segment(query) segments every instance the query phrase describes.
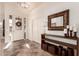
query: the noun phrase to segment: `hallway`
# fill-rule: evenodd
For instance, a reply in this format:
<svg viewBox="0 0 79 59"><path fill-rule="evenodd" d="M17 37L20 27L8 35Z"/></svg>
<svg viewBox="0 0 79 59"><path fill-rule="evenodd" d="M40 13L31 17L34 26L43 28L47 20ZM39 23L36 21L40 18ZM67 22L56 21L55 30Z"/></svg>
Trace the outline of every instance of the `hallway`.
<svg viewBox="0 0 79 59"><path fill-rule="evenodd" d="M0 55L3 56L75 56L79 55L79 12L79 3L72 2L74 3L68 2L70 3L62 2L0 2L0 33Z"/></svg>

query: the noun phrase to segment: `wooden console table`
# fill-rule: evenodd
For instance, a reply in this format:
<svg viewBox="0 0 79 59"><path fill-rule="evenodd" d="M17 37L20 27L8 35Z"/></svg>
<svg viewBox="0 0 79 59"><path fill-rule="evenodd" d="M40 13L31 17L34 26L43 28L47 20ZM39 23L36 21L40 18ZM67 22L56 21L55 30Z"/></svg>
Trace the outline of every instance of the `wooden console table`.
<svg viewBox="0 0 79 59"><path fill-rule="evenodd" d="M77 38L66 38L63 36L54 35L46 34L42 34L41 37L41 48L46 51L54 55L65 56L78 56L79 54L79 39Z"/></svg>

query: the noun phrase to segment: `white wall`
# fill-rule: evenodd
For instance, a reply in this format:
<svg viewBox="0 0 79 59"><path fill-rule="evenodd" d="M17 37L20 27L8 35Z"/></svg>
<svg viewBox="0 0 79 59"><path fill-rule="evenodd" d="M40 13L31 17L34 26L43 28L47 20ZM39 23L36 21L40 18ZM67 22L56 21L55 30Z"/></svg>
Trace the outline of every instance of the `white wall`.
<svg viewBox="0 0 79 59"><path fill-rule="evenodd" d="M79 34L79 10L78 6L79 8L79 3L74 3L76 2L72 3L58 3L52 2L54 3L50 2L52 3L45 3L40 6L37 8L31 11L28 18L29 18L28 22L29 20L29 32L28 30L29 34L29 39L32 40L37 41L35 42L41 43L41 34L45 32L48 34L61 35L63 36L63 34L64 36L63 31L48 31L47 28L47 23L48 17L47 19L48 15L49 15L62 11L68 9L70 10L69 21L70 21L70 25L72 25L76 24L78 28L78 36ZM45 30L44 28L45 25ZM32 27L33 25L33 29Z"/></svg>
<svg viewBox="0 0 79 59"><path fill-rule="evenodd" d="M23 19L28 16L26 15L27 13L26 14L22 12L24 11L20 8L14 3L5 3L5 42L9 42L10 41L9 32L10 34L9 27L9 15L12 15L13 19L12 17L13 21L13 30L12 34L13 36L13 40L17 40L24 39L24 26ZM17 30L15 26L15 18L18 17L18 16L22 18L22 30Z"/></svg>

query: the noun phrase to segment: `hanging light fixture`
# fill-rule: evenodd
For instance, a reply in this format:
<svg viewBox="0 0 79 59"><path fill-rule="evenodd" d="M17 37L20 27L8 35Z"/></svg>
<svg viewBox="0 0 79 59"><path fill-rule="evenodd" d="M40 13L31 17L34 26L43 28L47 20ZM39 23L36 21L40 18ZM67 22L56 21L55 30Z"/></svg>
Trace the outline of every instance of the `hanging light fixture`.
<svg viewBox="0 0 79 59"><path fill-rule="evenodd" d="M21 6L23 8L28 8L31 4L32 3L26 2L17 2L18 6Z"/></svg>

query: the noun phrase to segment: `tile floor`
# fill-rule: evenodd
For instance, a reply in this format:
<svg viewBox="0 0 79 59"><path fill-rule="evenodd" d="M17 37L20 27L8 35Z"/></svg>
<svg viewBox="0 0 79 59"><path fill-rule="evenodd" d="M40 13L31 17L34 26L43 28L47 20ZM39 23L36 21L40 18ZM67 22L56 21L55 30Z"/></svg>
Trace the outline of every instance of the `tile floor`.
<svg viewBox="0 0 79 59"><path fill-rule="evenodd" d="M3 52L2 51L3 54L1 55L6 56L53 56L51 54L41 49L40 44L39 44L36 42L28 40L22 40L24 39L18 41L14 41L10 47L8 49L2 50Z"/></svg>

